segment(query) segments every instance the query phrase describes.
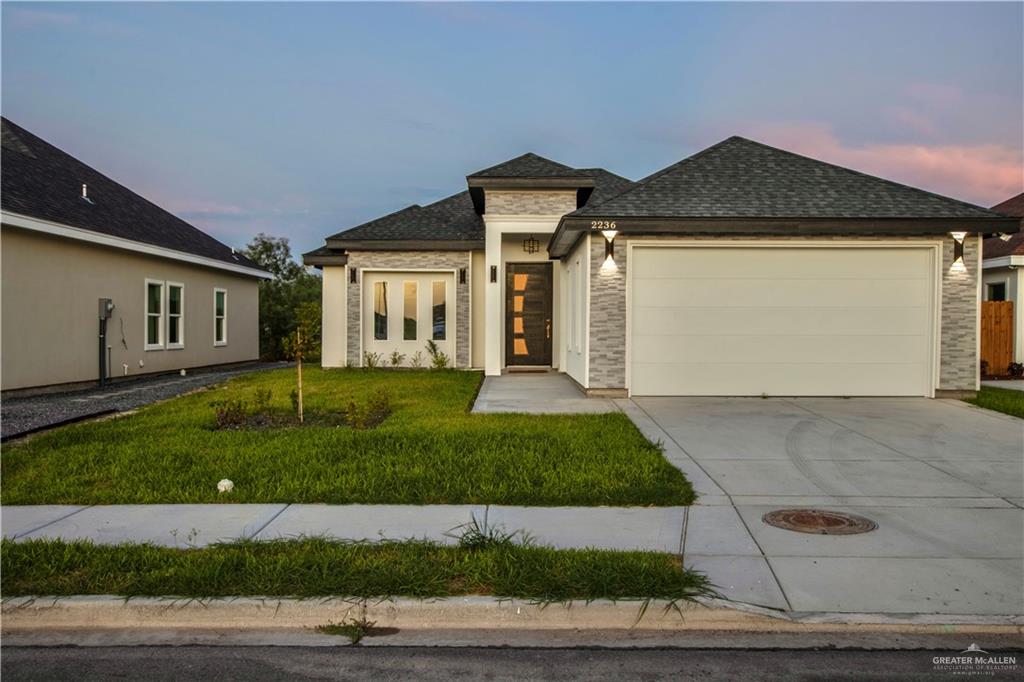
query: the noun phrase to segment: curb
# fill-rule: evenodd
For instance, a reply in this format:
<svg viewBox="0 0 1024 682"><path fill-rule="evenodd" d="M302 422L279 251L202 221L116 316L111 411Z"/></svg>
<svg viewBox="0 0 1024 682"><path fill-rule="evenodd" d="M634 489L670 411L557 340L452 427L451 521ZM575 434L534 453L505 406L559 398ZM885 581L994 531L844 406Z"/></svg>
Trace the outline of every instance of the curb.
<svg viewBox="0 0 1024 682"><path fill-rule="evenodd" d="M376 627L406 630L621 630L671 632L794 633L881 633L936 634L962 633L1020 635L1024 630L1024 616L987 616L844 614L781 614L767 609L710 599L698 604L661 601L637 602L597 600L588 602L542 604L477 596L432 600L401 598L379 601L337 597L299 600L270 597L221 598L204 600L187 598L127 598L114 596L73 596L69 597L19 597L4 600L0 609L4 635L39 630L169 630L306 630L328 623L356 619L372 620Z"/></svg>

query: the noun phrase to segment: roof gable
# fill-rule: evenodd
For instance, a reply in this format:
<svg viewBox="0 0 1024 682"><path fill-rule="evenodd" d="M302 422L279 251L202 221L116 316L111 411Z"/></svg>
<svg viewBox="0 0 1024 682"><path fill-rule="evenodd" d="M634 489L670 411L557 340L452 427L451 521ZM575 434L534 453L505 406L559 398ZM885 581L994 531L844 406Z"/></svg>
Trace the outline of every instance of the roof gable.
<svg viewBox="0 0 1024 682"><path fill-rule="evenodd" d="M224 262L231 265L265 271L260 266L229 247L68 154L4 118L0 122L2 126L2 207L5 211L119 238ZM82 200L82 185L86 185L90 201Z"/></svg>
<svg viewBox="0 0 1024 682"><path fill-rule="evenodd" d="M528 152L515 158L467 175L467 178L557 178L588 177L585 172L540 156L531 152Z"/></svg>
<svg viewBox="0 0 1024 682"><path fill-rule="evenodd" d="M570 216L708 218L990 218L997 216L987 209L779 149L740 137L734 136L649 176L599 203L590 203Z"/></svg>

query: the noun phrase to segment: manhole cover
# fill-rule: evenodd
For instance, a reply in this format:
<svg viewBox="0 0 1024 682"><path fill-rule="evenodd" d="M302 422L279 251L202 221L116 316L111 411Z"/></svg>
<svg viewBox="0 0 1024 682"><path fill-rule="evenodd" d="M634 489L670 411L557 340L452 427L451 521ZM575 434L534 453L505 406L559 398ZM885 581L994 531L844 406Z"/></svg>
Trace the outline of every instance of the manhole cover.
<svg viewBox="0 0 1024 682"><path fill-rule="evenodd" d="M877 524L873 521L864 517L852 514L816 509L786 509L769 512L762 517L764 523L787 530L806 533L839 535L865 533L877 529Z"/></svg>

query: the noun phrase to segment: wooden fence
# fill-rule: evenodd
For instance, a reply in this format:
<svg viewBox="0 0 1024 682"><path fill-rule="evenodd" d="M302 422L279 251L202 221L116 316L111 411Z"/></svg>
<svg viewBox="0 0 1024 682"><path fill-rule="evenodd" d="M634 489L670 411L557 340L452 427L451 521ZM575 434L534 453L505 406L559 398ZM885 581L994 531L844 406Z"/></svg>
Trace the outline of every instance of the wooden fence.
<svg viewBox="0 0 1024 682"><path fill-rule="evenodd" d="M1013 362L1014 350L1014 320L1013 301L983 301L981 312L981 360L988 362L988 373L992 375L1006 375L1008 365Z"/></svg>

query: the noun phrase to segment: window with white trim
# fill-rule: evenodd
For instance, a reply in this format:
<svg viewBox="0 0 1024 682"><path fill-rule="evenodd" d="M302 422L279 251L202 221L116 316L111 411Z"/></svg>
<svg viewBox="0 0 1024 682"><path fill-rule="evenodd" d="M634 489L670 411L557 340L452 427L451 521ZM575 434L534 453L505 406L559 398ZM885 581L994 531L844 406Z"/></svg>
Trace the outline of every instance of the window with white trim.
<svg viewBox="0 0 1024 682"><path fill-rule="evenodd" d="M214 346L222 346L227 344L227 291L223 289L214 289Z"/></svg>
<svg viewBox="0 0 1024 682"><path fill-rule="evenodd" d="M164 281L146 279L145 284L145 329L144 333L145 345L145 350L155 350L164 348L164 324L163 313Z"/></svg>
<svg viewBox="0 0 1024 682"><path fill-rule="evenodd" d="M184 285L176 282L167 282L167 348L180 349L185 348L184 313Z"/></svg>

